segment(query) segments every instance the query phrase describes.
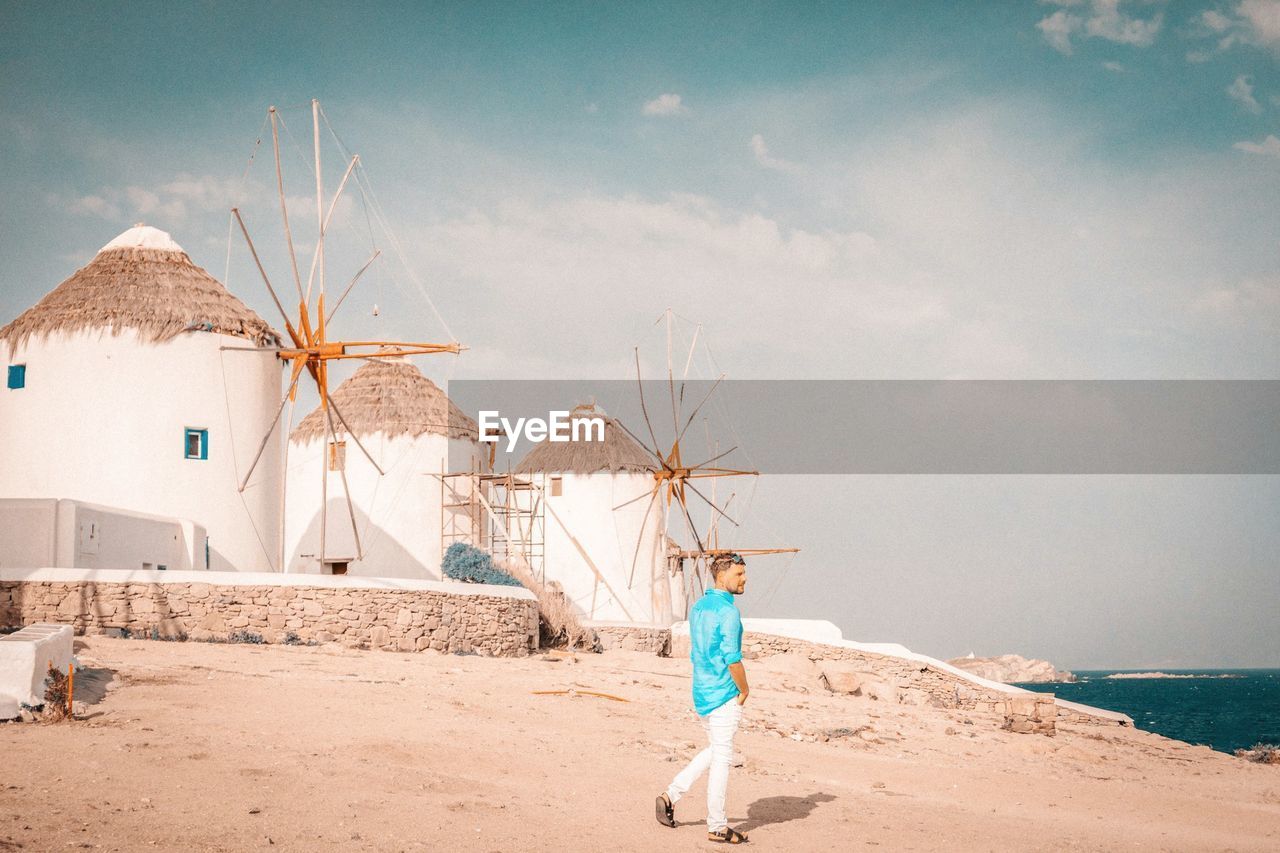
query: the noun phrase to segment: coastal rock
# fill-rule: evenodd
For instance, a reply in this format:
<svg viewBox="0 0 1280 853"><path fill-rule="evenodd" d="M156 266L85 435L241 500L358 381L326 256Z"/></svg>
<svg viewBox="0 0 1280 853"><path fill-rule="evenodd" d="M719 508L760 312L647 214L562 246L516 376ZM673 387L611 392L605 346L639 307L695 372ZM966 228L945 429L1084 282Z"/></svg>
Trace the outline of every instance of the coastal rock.
<svg viewBox="0 0 1280 853"><path fill-rule="evenodd" d="M835 661L822 661L820 665L821 676L828 690L835 693L856 694L860 689L868 674L860 670L857 665L849 662Z"/></svg>
<svg viewBox="0 0 1280 853"><path fill-rule="evenodd" d="M782 653L762 659L752 665L752 670L767 675L769 680L791 689L818 687L821 673L818 665L806 655L795 653Z"/></svg>
<svg viewBox="0 0 1280 853"><path fill-rule="evenodd" d="M977 676L993 681L1004 683L1040 683L1073 682L1077 679L1071 672L1057 670L1048 660L1028 659L1013 653L994 657L976 657L972 655L946 661L951 665Z"/></svg>
<svg viewBox="0 0 1280 853"><path fill-rule="evenodd" d="M897 704L899 700L899 691L896 685L878 681L864 681L860 687L861 695L872 700L886 702L892 704Z"/></svg>

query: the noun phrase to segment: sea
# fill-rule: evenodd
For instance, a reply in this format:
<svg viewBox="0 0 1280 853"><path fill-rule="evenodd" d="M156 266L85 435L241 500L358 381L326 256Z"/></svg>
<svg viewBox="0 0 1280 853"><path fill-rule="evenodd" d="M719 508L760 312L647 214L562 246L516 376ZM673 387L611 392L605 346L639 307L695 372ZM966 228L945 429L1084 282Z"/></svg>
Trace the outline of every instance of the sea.
<svg viewBox="0 0 1280 853"><path fill-rule="evenodd" d="M1138 671L1075 671L1079 681L1072 683L1023 684L1017 686L1040 692L1050 692L1062 699L1125 713L1134 719L1135 727L1194 744L1201 744L1229 753L1261 743L1280 744L1280 669L1229 669L1225 670L1159 670L1169 675L1190 677L1160 678L1107 678L1117 674L1131 674Z"/></svg>

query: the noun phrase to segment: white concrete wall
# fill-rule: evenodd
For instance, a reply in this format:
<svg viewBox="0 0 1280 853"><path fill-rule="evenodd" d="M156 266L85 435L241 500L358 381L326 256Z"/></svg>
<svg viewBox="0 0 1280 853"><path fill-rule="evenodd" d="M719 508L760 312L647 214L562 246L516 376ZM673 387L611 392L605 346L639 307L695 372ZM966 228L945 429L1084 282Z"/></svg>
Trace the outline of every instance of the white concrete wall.
<svg viewBox="0 0 1280 853"><path fill-rule="evenodd" d="M206 530L192 521L167 518L68 500L40 499L0 499L0 566L52 565L66 567L114 569L156 568L160 566L175 570L206 569Z"/></svg>
<svg viewBox="0 0 1280 853"><path fill-rule="evenodd" d="M449 467L451 449L455 460L470 458L478 469L487 459L476 442L433 434L389 438L380 433L359 439L385 472L381 476L349 436L346 440L346 477L355 509L363 558L349 563L347 574L391 578L440 578L442 503L460 502L453 499L442 501L440 473ZM288 572L321 573L320 552L321 481L327 457L324 440L290 444L287 475L286 562ZM325 548L327 560L355 558L357 553L340 473L329 471ZM449 510L459 528L467 526L465 509Z"/></svg>
<svg viewBox="0 0 1280 853"><path fill-rule="evenodd" d="M58 553L57 528L57 501L53 499L0 499L0 567L32 565L63 565Z"/></svg>
<svg viewBox="0 0 1280 853"><path fill-rule="evenodd" d="M551 473L535 475L546 499L544 563L546 578L560 582L566 594L585 618L598 621L617 621L665 627L684 613L681 579L668 574L663 533L663 500L660 496L644 519L655 479L649 473L598 473L587 475L563 474L560 496L552 496ZM615 510L618 506L642 495L641 499Z"/></svg>
<svg viewBox="0 0 1280 853"><path fill-rule="evenodd" d="M50 665L65 673L73 659L73 629L66 625L36 624L9 635L0 636L0 720L16 717L21 704L36 706L43 704L47 672Z"/></svg>
<svg viewBox="0 0 1280 853"><path fill-rule="evenodd" d="M271 569L278 549L280 464L278 434L270 443L244 494L236 489L277 409L281 390L281 364L272 354L219 350L223 346L246 347L245 339L202 332L185 333L164 344L142 343L131 329L117 336L99 330L32 340L7 359L9 364L27 364L25 389L0 389L0 498L63 498L157 515L191 519L208 530L212 569L258 571ZM184 428L206 428L210 434L208 460L184 459Z"/></svg>
<svg viewBox="0 0 1280 853"><path fill-rule="evenodd" d="M438 592L456 596L483 595L535 601L533 593L523 587L480 584L424 579L288 574L269 572L201 572L140 570L114 571L49 567L24 567L20 568L0 568L0 582L11 582L169 584L207 584L219 586L251 586L310 587L330 589L397 590Z"/></svg>

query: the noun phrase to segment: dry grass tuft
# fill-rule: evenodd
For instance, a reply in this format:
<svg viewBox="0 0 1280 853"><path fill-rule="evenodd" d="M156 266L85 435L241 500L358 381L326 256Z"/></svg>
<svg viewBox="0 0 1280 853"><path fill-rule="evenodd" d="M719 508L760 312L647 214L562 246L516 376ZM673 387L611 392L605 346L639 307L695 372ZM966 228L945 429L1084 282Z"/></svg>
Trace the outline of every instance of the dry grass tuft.
<svg viewBox="0 0 1280 853"><path fill-rule="evenodd" d="M1234 754L1238 757L1253 762L1267 764L1280 765L1280 745L1258 743L1248 749L1237 749Z"/></svg>
<svg viewBox="0 0 1280 853"><path fill-rule="evenodd" d="M559 648L578 649L594 652L602 652L602 646L594 630L581 623L558 583L553 581L544 585L537 580L522 559L509 558L499 562L499 567L521 582L523 586L534 593L538 601L540 621L540 645L547 648Z"/></svg>
<svg viewBox="0 0 1280 853"><path fill-rule="evenodd" d="M50 664L46 677L46 687L44 695L44 703L40 719L44 722L58 722L68 718L70 714L68 703L68 675L54 667Z"/></svg>

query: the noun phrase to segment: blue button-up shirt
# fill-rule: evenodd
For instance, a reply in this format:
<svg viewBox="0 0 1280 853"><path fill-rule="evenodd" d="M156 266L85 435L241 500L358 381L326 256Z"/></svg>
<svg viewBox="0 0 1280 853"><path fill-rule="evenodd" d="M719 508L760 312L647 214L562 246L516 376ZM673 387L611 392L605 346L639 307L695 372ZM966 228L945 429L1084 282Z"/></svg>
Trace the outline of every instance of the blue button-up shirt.
<svg viewBox="0 0 1280 853"><path fill-rule="evenodd" d="M736 697L740 692L728 669L730 665L741 661L742 621L731 593L714 588L707 591L691 610L689 619L693 670L692 688L695 711L703 716Z"/></svg>

